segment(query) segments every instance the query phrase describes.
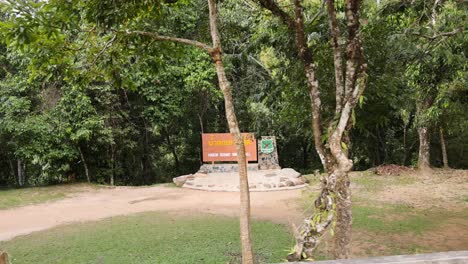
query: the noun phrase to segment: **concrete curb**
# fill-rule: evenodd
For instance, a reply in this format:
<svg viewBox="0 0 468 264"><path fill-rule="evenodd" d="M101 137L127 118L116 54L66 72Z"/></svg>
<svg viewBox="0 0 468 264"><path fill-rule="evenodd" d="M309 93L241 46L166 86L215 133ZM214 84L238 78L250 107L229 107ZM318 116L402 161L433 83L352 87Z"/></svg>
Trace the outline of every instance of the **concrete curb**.
<svg viewBox="0 0 468 264"><path fill-rule="evenodd" d="M301 184L303 185L299 185L287 187L274 188L268 189L258 189L260 188L249 189L250 192L268 192L283 191L299 189L303 188L309 185L305 184ZM235 190L230 189L226 189L218 188L220 189L215 188L211 188L205 187L207 188L201 187L197 187L188 185L184 185L182 188L192 189L196 190L214 192L239 192L239 189Z"/></svg>
<svg viewBox="0 0 468 264"><path fill-rule="evenodd" d="M321 261L307 262L291 262L298 264L308 263L327 264L468 264L468 251L452 251L450 252L443 252L426 254L406 255L401 255L380 257L364 258L358 259L336 260Z"/></svg>

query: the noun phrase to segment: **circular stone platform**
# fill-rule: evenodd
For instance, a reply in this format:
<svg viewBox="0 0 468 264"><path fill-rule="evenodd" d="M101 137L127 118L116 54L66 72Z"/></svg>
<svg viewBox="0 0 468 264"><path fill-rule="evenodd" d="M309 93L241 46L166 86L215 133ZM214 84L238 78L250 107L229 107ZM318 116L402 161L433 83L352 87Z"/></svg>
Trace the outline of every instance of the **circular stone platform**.
<svg viewBox="0 0 468 264"><path fill-rule="evenodd" d="M264 170L249 170L248 174L250 191L274 191L294 189L302 188L306 186L306 179L299 173L293 169L285 168L286 169ZM191 175L184 175L173 179L176 185L186 188L211 191L223 191L234 192L239 191L239 179L238 172L233 171L231 172L218 172L198 173Z"/></svg>

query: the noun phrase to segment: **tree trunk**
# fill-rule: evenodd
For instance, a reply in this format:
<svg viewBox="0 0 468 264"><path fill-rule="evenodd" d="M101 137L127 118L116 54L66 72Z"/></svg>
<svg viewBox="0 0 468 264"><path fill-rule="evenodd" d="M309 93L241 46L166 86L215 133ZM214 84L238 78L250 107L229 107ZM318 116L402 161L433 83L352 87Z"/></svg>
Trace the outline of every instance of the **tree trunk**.
<svg viewBox="0 0 468 264"><path fill-rule="evenodd" d="M251 237L250 214L250 197L247 170L247 159L246 159L244 143L238 124L233 104L231 86L226 76L222 58L222 54L221 43L217 27L217 10L215 0L208 0L210 23L210 31L213 43L213 49L210 54L215 64L216 71L220 88L222 90L225 102L225 110L230 132L233 138L236 147L239 171L240 205L240 236L242 248L242 263L247 264L254 263L254 258Z"/></svg>
<svg viewBox="0 0 468 264"><path fill-rule="evenodd" d="M201 136L205 133L204 132L203 118L199 113L198 115L198 116L200 124L200 134ZM199 150L199 160L201 166L203 163L203 151L201 147ZM200 138L201 140L201 137Z"/></svg>
<svg viewBox="0 0 468 264"><path fill-rule="evenodd" d="M381 151L378 151L382 153L382 155L381 160L383 164L386 164L388 156L387 151L387 144L385 138L383 138L381 132L379 128L377 128L377 136L379 144Z"/></svg>
<svg viewBox="0 0 468 264"><path fill-rule="evenodd" d="M11 263L9 261L8 255L7 253L0 250L0 264L7 264Z"/></svg>
<svg viewBox="0 0 468 264"><path fill-rule="evenodd" d="M18 184L21 188L22 184L22 164L20 159L18 159L17 162L17 178Z"/></svg>
<svg viewBox="0 0 468 264"><path fill-rule="evenodd" d="M24 166L23 162L19 159L17 161L17 169L18 185L21 187L23 187L25 183L25 177Z"/></svg>
<svg viewBox="0 0 468 264"><path fill-rule="evenodd" d="M149 142L148 141L148 131L146 122L143 120L144 127L142 128L144 129L143 134L144 139L143 140L143 153L141 159L141 165L143 180L144 184L149 184L151 183L150 174L150 167L148 155Z"/></svg>
<svg viewBox="0 0 468 264"><path fill-rule="evenodd" d="M303 168L306 169L307 169L308 165L308 146L307 142L304 142L302 146L303 150Z"/></svg>
<svg viewBox="0 0 468 264"><path fill-rule="evenodd" d="M230 84L226 77L224 66L222 60L222 51L220 38L217 26L217 13L216 0L208 0L210 31L213 45L211 46L201 42L193 40L175 37L166 36L162 36L152 32L144 31L125 31L127 35L137 34L151 37L156 40L161 41L169 41L181 43L194 46L204 50L208 52L213 60L218 78L219 86L223 94L225 102L225 112L229 129L236 147L239 168L240 188L240 233L242 248L242 263L253 263L254 259L250 231L250 198L247 174L247 163L243 139L239 129L238 123L234 109Z"/></svg>
<svg viewBox="0 0 468 264"><path fill-rule="evenodd" d="M85 172L86 178L88 183L92 182L90 181L90 177L88 168L84 155L80 146L78 148L80 154L81 160L82 161Z"/></svg>
<svg viewBox="0 0 468 264"><path fill-rule="evenodd" d="M198 114L199 121L200 125L200 129L202 135L204 132L203 116L203 115Z"/></svg>
<svg viewBox="0 0 468 264"><path fill-rule="evenodd" d="M304 23L302 0L291 0L295 16L291 16L286 12L273 0L258 0L259 3L281 19L295 35L295 43L298 54L302 62L309 90L315 148L329 177L321 179L322 185L321 193L314 203L315 209L314 215L306 218L300 230L296 230L296 243L293 253L288 255L288 261L297 261L313 257L313 253L321 238L336 217L336 227L334 255L338 258L347 258L349 253L350 230L352 221L351 204L348 173L352 167L352 161L348 159L348 151L346 146L343 150L342 145L350 142L346 138L351 127L349 120L360 96L365 88L367 75L366 70L367 66L364 62L363 51L359 20L360 0L345 0L345 13L347 29L347 44L343 46L337 19L334 0L326 0L332 39L333 56L335 72L335 118L325 127L321 119L322 105L313 54L308 46ZM328 144L323 144L322 130L328 129Z"/></svg>
<svg viewBox="0 0 468 264"><path fill-rule="evenodd" d="M180 173L180 165L178 156L176 150L175 146L173 145L171 140L167 129L164 129L164 132L166 140L170 150L174 157L175 165L174 163L175 167L177 173Z"/></svg>
<svg viewBox="0 0 468 264"><path fill-rule="evenodd" d="M418 168L423 170L431 168L430 167L430 152L429 139L429 135L428 128L424 126L418 128L419 142L419 149L418 164Z"/></svg>
<svg viewBox="0 0 468 264"><path fill-rule="evenodd" d="M12 160L10 158L8 161L9 164L11 177L14 179L16 177L15 168Z"/></svg>
<svg viewBox="0 0 468 264"><path fill-rule="evenodd" d="M443 128L441 126L439 130L440 139L441 149L443 161L443 168L447 169L448 167L449 169L448 158L446 147L446 144L444 136Z"/></svg>
<svg viewBox="0 0 468 264"><path fill-rule="evenodd" d="M406 145L407 130L406 124L403 128L403 150L404 154L403 156L402 165L404 166L407 164L405 164L407 156L407 149Z"/></svg>
<svg viewBox="0 0 468 264"><path fill-rule="evenodd" d="M114 186L115 182L114 181L115 165L115 154L114 147L115 146L111 145L111 167L110 184L112 186Z"/></svg>
<svg viewBox="0 0 468 264"><path fill-rule="evenodd" d="M337 195L336 202L336 222L334 240L334 259L341 259L349 257L349 245L351 238L351 226L352 220L351 199L350 180L348 174L349 171L341 171L339 170L334 173L337 175L336 191Z"/></svg>

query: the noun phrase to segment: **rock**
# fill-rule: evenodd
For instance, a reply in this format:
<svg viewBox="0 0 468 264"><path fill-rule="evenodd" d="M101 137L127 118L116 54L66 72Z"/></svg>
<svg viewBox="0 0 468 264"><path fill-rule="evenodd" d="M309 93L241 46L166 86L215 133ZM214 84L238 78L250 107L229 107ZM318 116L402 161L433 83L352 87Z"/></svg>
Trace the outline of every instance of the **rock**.
<svg viewBox="0 0 468 264"><path fill-rule="evenodd" d="M249 189L256 189L257 186L256 185L253 185L249 186Z"/></svg>
<svg viewBox="0 0 468 264"><path fill-rule="evenodd" d="M287 177L293 178L301 176L301 174L293 169L289 168L285 168L281 170L281 175Z"/></svg>
<svg viewBox="0 0 468 264"><path fill-rule="evenodd" d="M286 184L284 182L280 182L278 186L279 188L286 187Z"/></svg>
<svg viewBox="0 0 468 264"><path fill-rule="evenodd" d="M264 177L273 177L278 176L274 173L269 173L264 175L266 176Z"/></svg>
<svg viewBox="0 0 468 264"><path fill-rule="evenodd" d="M195 176L191 174L187 176L187 180L191 180L195 179Z"/></svg>
<svg viewBox="0 0 468 264"><path fill-rule="evenodd" d="M173 182L174 182L176 186L181 187L184 185L189 178L189 177L193 176L190 174L189 175L185 175L173 178Z"/></svg>
<svg viewBox="0 0 468 264"><path fill-rule="evenodd" d="M194 187L204 187L201 185L197 185Z"/></svg>
<svg viewBox="0 0 468 264"><path fill-rule="evenodd" d="M288 180L290 178L286 177L280 177L280 182L284 182Z"/></svg>
<svg viewBox="0 0 468 264"><path fill-rule="evenodd" d="M292 180L295 186L296 185L300 185L305 184L306 181L304 177L301 176L301 177L296 178Z"/></svg>
<svg viewBox="0 0 468 264"><path fill-rule="evenodd" d="M264 187L270 189L272 186L269 184L263 184Z"/></svg>
<svg viewBox="0 0 468 264"><path fill-rule="evenodd" d="M216 186L212 184L207 186L210 188L212 188Z"/></svg>
<svg viewBox="0 0 468 264"><path fill-rule="evenodd" d="M184 186L185 185L193 186L192 185L194 184L191 182L185 182Z"/></svg>
<svg viewBox="0 0 468 264"><path fill-rule="evenodd" d="M203 173L197 172L198 173L194 174L194 177L206 177L207 175L207 173Z"/></svg>
<svg viewBox="0 0 468 264"><path fill-rule="evenodd" d="M285 182L286 186L294 186L295 185L294 182L293 182L289 180Z"/></svg>

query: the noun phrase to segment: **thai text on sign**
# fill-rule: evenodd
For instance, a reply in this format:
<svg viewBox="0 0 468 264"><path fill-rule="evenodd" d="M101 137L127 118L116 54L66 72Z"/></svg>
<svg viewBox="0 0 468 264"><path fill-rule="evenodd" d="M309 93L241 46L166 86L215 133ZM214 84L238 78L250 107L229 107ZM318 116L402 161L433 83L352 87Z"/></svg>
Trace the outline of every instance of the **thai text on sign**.
<svg viewBox="0 0 468 264"><path fill-rule="evenodd" d="M203 162L224 161L237 161L237 153L233 138L230 133L211 133L207 134L202 134ZM247 161L257 161L257 143L253 133L242 133L246 154Z"/></svg>

